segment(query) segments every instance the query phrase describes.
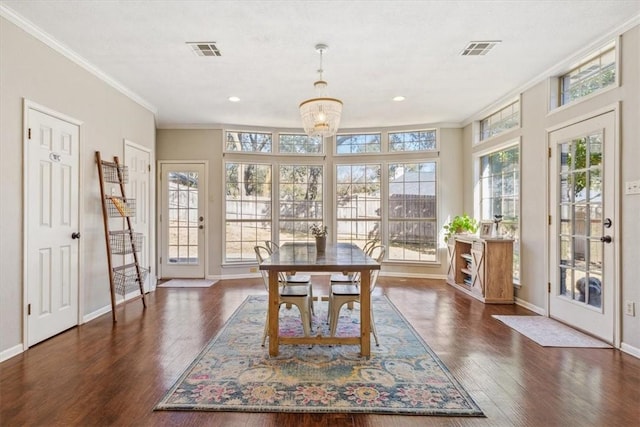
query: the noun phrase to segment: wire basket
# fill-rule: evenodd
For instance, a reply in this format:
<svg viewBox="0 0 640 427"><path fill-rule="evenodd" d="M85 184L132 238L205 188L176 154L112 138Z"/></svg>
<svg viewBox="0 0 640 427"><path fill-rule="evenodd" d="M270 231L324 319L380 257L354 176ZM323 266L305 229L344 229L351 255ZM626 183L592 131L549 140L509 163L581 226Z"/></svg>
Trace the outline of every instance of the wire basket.
<svg viewBox="0 0 640 427"><path fill-rule="evenodd" d="M105 198L107 211L109 217L130 217L135 216L136 212L136 200L131 198L125 198L118 196L107 196Z"/></svg>
<svg viewBox="0 0 640 427"><path fill-rule="evenodd" d="M138 277L136 269L136 264L134 263L113 268L114 286L115 292L123 296L130 292L140 290L140 286L138 283ZM149 270L141 267L139 267L140 273L140 278L143 284L146 279Z"/></svg>
<svg viewBox="0 0 640 427"><path fill-rule="evenodd" d="M123 255L134 253L134 247L136 252L139 252L143 246L144 236L142 233L136 233L125 230L118 231L110 231L109 235L111 251L112 254Z"/></svg>
<svg viewBox="0 0 640 427"><path fill-rule="evenodd" d="M125 185L128 181L128 167L123 165L117 165L113 162L102 161L103 179L105 182L114 183L118 183L122 182Z"/></svg>

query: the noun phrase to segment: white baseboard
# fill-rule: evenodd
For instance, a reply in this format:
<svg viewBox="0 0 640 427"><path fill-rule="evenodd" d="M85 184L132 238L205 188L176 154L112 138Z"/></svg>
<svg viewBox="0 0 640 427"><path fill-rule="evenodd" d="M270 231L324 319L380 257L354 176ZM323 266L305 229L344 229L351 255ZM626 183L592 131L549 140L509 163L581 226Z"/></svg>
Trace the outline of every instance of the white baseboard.
<svg viewBox="0 0 640 427"><path fill-rule="evenodd" d="M380 271L380 277L388 277L411 278L434 279L442 280L446 280L447 276L440 274L420 274L416 273L394 272L390 272Z"/></svg>
<svg viewBox="0 0 640 427"><path fill-rule="evenodd" d="M515 298L515 302L516 304L536 313L540 315L544 316L548 315L545 309L534 305L528 302L518 298Z"/></svg>
<svg viewBox="0 0 640 427"><path fill-rule="evenodd" d="M623 342L622 344L621 342L620 350L635 357L640 359L640 348L637 348Z"/></svg>
<svg viewBox="0 0 640 427"><path fill-rule="evenodd" d="M0 363L13 357L20 354L24 351L24 347L23 344L19 344L0 352Z"/></svg>
<svg viewBox="0 0 640 427"><path fill-rule="evenodd" d="M107 313L111 312L111 306L110 304L106 306L105 306L83 316L83 323L86 323L99 317Z"/></svg>

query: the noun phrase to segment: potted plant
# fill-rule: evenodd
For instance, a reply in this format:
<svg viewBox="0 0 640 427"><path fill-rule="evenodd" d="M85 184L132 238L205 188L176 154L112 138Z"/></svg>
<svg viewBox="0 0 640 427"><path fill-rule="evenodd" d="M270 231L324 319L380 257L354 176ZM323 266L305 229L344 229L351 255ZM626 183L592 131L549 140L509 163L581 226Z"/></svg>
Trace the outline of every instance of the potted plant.
<svg viewBox="0 0 640 427"><path fill-rule="evenodd" d="M457 215L446 224L443 227L445 231L445 236L444 234L445 241L448 241L451 236L455 234L464 233L475 233L478 228L478 223L476 219L468 216L466 213L462 215Z"/></svg>
<svg viewBox="0 0 640 427"><path fill-rule="evenodd" d="M326 246L326 237L328 233L328 227L320 225L313 223L310 228L311 234L316 238L316 249L318 253L324 253Z"/></svg>

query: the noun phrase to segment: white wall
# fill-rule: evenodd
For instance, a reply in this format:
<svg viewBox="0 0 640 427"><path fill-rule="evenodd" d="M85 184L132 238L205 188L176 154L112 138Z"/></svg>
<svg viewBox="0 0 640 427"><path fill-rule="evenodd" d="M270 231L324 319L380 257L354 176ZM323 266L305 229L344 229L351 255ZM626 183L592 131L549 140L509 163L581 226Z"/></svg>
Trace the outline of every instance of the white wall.
<svg viewBox="0 0 640 427"><path fill-rule="evenodd" d="M619 280L622 293L616 296L620 301L630 300L640 307L640 213L640 195L624 196L624 181L640 180L640 27L636 26L621 36L621 86L554 112L548 112L549 85L545 78L521 94L522 127L493 139L486 145L490 146L521 138L521 261L522 265L521 288L517 290L516 296L523 301L543 309L547 308L547 290L548 274L546 262L547 252L547 193L545 172L547 168L547 129L577 120L612 105L620 105L620 133L621 161L619 174L622 185L619 189L621 219L619 240L621 245L620 259L621 265L621 276ZM640 356L640 316L637 309L635 318L621 314L623 348ZM464 132L465 169L471 168L470 157L474 150L486 150L485 143L472 147L472 125L467 125ZM473 175L465 175L465 209L473 211Z"/></svg>
<svg viewBox="0 0 640 427"><path fill-rule="evenodd" d="M110 306L109 288L105 244L96 165L94 159L96 149L101 151L103 158L110 159L115 155L124 158L124 138L153 150L155 143L155 124L154 113L128 97L4 18L0 18L0 257L0 360L9 352L13 352L22 345L24 309L22 264L23 260L23 191L22 184L23 168L23 99L29 100L83 122L80 131L80 176L83 187L80 206L82 274L80 281L83 309L79 318Z"/></svg>

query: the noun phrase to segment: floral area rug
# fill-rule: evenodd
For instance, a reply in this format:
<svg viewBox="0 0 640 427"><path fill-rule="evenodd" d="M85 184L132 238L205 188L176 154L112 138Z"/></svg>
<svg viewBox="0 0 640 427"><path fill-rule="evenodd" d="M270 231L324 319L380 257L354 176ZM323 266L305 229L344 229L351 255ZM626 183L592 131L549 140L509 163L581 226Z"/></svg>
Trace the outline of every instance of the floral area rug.
<svg viewBox="0 0 640 427"><path fill-rule="evenodd" d="M482 411L439 359L386 297L377 297L372 300L380 345L376 347L372 335L371 358L362 358L356 345L281 345L279 355L275 357L268 356L268 345L262 348L261 343L266 315L267 295L248 297L235 312L215 338L201 352L157 405L155 410L185 410L267 412L361 413L466 416L483 416ZM298 309L282 307L280 313L280 335L291 336L303 335ZM338 336L359 336L359 314L357 307L351 311L344 305L339 321ZM326 323L327 302L315 302L314 334L329 335Z"/></svg>

